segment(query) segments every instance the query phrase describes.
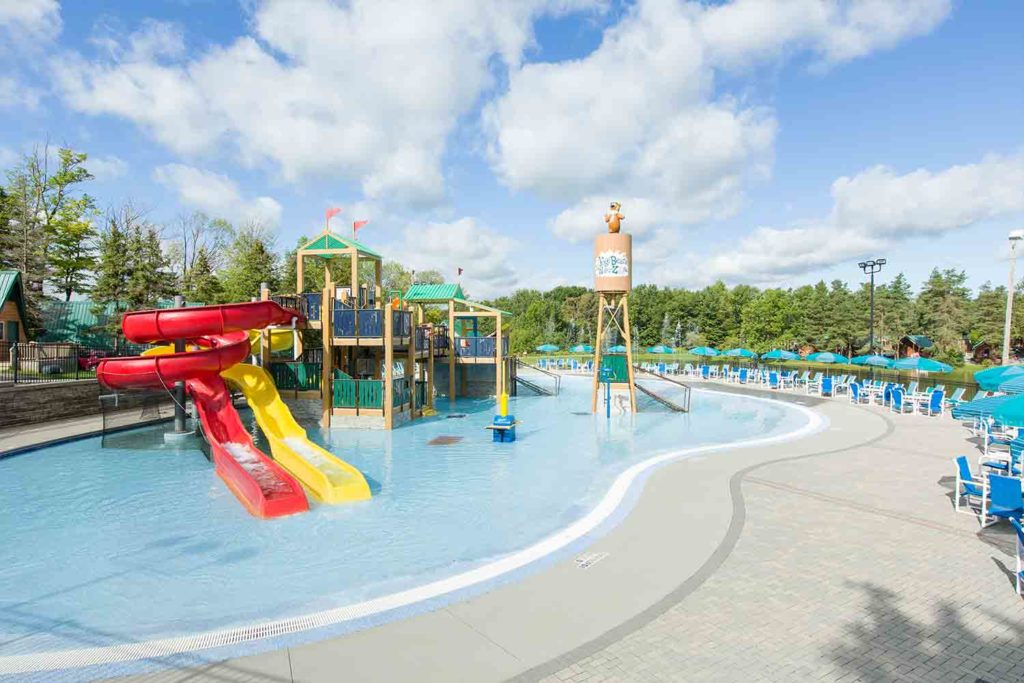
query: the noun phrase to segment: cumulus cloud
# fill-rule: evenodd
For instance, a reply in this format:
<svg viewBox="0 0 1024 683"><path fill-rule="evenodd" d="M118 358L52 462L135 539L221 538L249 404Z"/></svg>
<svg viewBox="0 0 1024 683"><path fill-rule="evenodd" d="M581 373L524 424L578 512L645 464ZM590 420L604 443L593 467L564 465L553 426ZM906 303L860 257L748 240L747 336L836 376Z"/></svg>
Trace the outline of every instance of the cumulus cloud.
<svg viewBox="0 0 1024 683"><path fill-rule="evenodd" d="M513 4L497 0L443 0L427 3L416 0L355 0L344 4L327 0L266 0L255 7L251 34L187 60L183 56L180 37L172 26L150 21L122 47L107 49L105 57L93 61L76 54L59 58L52 64L56 82L67 103L78 111L119 115L138 124L175 152L191 155L228 145L247 166L270 165L291 181L314 174L339 175L359 182L369 198L392 197L412 204L435 202L444 195L444 177L441 164L447 138L460 117L472 108L483 90L492 84L491 61L496 58L515 66L532 35L532 19L544 12L562 12L599 3L595 0L530 0Z"/></svg>
<svg viewBox="0 0 1024 683"><path fill-rule="evenodd" d="M458 268L464 268L463 285L470 295L478 299L505 294L521 285L521 275L511 261L511 256L523 247L516 240L479 223L472 218L463 218L450 222L430 222L407 227L403 232L399 243L391 245L384 251L406 266L418 270L437 269L449 280L454 280Z"/></svg>
<svg viewBox="0 0 1024 683"><path fill-rule="evenodd" d="M0 76L0 109L6 109L23 108L31 111L38 107L42 94L40 90L27 85L12 76Z"/></svg>
<svg viewBox="0 0 1024 683"><path fill-rule="evenodd" d="M57 0L0 0L0 30L20 44L42 40L51 40L58 34L61 28L60 8Z"/></svg>
<svg viewBox="0 0 1024 683"><path fill-rule="evenodd" d="M87 160L86 165L87 169L93 174L96 179L102 182L116 179L121 177L127 172L128 164L122 159L114 155L101 156L91 157Z"/></svg>
<svg viewBox="0 0 1024 683"><path fill-rule="evenodd" d="M935 173L921 169L901 175L884 166L871 167L852 177L841 177L832 184L833 207L827 217L788 228L760 227L744 238L734 247L702 259L692 254L678 256L656 270L658 281L687 285L703 285L718 279L759 284L772 284L844 261L851 261L872 255L901 241L921 235L936 235L968 227L985 220L1024 213L1024 156L1007 157L989 156L977 163L954 166Z"/></svg>
<svg viewBox="0 0 1024 683"><path fill-rule="evenodd" d="M266 196L244 197L236 183L229 176L181 164L167 164L156 168L153 175L156 180L175 192L182 203L213 216L236 222L257 221L269 227L276 227L280 222L282 207L275 199Z"/></svg>
<svg viewBox="0 0 1024 683"><path fill-rule="evenodd" d="M510 73L508 92L485 107L484 120L491 166L507 186L570 204L551 224L556 236L581 241L594 232L602 214L594 209L616 198L624 203L632 232L687 225L734 214L742 204L744 187L752 180L769 176L777 125L773 112L715 90L716 72L778 57L799 50L810 50L824 64L843 62L930 30L950 12L949 0L852 1L818 0L741 0L715 5L673 0L639 0L619 23L606 29L600 47L582 59L524 65Z"/></svg>

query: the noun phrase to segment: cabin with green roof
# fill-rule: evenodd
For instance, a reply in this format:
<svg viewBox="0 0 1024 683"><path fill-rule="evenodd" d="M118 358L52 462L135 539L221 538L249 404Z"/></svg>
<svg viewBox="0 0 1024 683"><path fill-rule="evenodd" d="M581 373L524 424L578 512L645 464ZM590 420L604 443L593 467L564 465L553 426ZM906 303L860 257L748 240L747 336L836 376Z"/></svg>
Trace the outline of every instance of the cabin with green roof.
<svg viewBox="0 0 1024 683"><path fill-rule="evenodd" d="M296 251L296 295L273 295L265 289L260 295L303 312L306 328L320 331L320 348L303 349L301 343L294 348L294 360L280 368L270 353L270 332L264 332L261 355L274 378L301 374L304 380L285 383L295 386L291 398L320 398L322 426L390 429L431 412L437 391L454 399L457 394L502 393L511 364L507 357L507 337L502 335L501 316L509 314L467 299L460 285L415 283L405 291L383 291L381 254L365 244L325 229ZM310 259L322 259L323 283L320 291L305 291ZM447 324L428 323L425 313L428 308L446 308ZM480 318L495 318L496 335L479 335Z"/></svg>
<svg viewBox="0 0 1024 683"><path fill-rule="evenodd" d="M6 350L11 343L27 342L26 325L27 318L22 278L20 272L16 270L0 270L0 342Z"/></svg>

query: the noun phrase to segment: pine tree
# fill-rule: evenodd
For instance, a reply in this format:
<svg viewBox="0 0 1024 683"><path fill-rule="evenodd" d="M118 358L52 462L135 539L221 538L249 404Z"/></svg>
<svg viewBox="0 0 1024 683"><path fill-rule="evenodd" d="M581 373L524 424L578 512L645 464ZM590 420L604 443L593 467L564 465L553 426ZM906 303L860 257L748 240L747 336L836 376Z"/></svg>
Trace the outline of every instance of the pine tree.
<svg viewBox="0 0 1024 683"><path fill-rule="evenodd" d="M186 273L185 284L183 293L187 300L194 303L213 304L220 303L223 295L223 288L217 276L214 272L211 261L204 247L200 247L197 251L196 257L190 270Z"/></svg>
<svg viewBox="0 0 1024 683"><path fill-rule="evenodd" d="M238 231L228 253L227 264L220 279L224 290L224 299L229 302L246 302L259 295L261 283L267 283L273 292L277 286L276 268L277 260L269 233L259 225L248 225Z"/></svg>
<svg viewBox="0 0 1024 683"><path fill-rule="evenodd" d="M94 228L91 201L86 197L68 203L55 218L52 224L52 239L49 250L49 269L47 280L50 284L64 295L65 302L69 300L74 292L83 293L88 291L88 284L92 272L96 266L96 256L95 241L97 234Z"/></svg>

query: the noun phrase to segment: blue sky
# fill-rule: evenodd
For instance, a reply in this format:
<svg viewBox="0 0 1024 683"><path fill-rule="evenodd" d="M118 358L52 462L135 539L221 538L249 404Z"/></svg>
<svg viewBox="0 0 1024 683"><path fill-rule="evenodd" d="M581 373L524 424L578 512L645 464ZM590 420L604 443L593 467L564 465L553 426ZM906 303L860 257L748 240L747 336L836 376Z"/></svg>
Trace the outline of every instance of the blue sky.
<svg viewBox="0 0 1024 683"><path fill-rule="evenodd" d="M858 280L857 260L880 255L918 284L932 266L965 268L974 284L1005 279L1005 233L1024 226L1024 40L1024 4L1014 1L895 0L891 3L742 0L719 2L572 0L389 2L315 0L99 2L0 0L0 163L46 138L90 152L98 178L90 191L106 206L132 197L161 222L197 208L233 221L258 219L275 228L280 248L320 229L326 206L345 207L334 228L345 232L355 219L370 219L363 239L415 268L466 269L465 284L476 295L490 296L518 287L588 282L591 236L603 230L603 205L618 199L637 243L636 280L695 287L714 281L790 286L836 277Z"/></svg>

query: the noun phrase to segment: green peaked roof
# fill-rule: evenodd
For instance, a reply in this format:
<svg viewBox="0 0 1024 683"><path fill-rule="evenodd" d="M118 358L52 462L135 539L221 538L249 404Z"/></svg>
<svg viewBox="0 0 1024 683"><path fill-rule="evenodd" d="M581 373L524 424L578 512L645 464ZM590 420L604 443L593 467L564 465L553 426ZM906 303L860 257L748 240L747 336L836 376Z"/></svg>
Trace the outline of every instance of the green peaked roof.
<svg viewBox="0 0 1024 683"><path fill-rule="evenodd" d="M13 298L18 309L23 325L26 318L26 314L20 272L16 270L0 270L0 308Z"/></svg>
<svg viewBox="0 0 1024 683"><path fill-rule="evenodd" d="M354 248L360 253L378 258L382 258L380 254L374 250L352 238L345 238L333 233L323 233L308 244L303 245L302 250L346 249Z"/></svg>
<svg viewBox="0 0 1024 683"><path fill-rule="evenodd" d="M922 349L927 349L933 347L933 342L927 336L921 335L907 335L905 338L910 340L913 344Z"/></svg>
<svg viewBox="0 0 1024 683"><path fill-rule="evenodd" d="M421 303L440 302L446 302L453 299L465 299L464 295L459 284L452 283L440 284L425 284L420 283L411 285L403 298L408 301Z"/></svg>

